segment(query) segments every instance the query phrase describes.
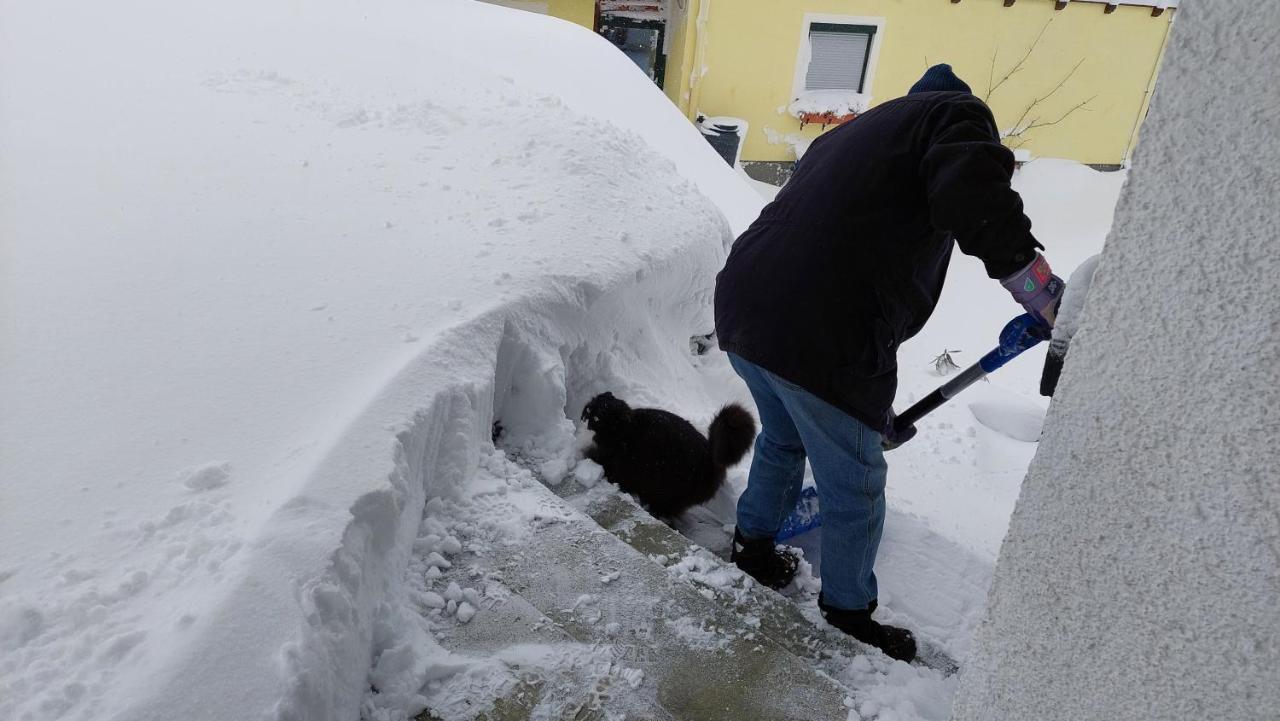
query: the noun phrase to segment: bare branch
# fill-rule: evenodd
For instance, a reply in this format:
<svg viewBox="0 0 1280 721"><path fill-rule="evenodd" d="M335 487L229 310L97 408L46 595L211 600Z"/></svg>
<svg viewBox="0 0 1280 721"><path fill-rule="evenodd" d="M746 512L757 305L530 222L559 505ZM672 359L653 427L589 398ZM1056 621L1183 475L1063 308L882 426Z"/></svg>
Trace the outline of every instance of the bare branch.
<svg viewBox="0 0 1280 721"><path fill-rule="evenodd" d="M1074 75L1085 61L1083 57L1047 94L1036 98L1029 104L1026 107L1015 123L1011 126L1015 131L1024 124L1028 117L1035 108L1055 95Z"/></svg>
<svg viewBox="0 0 1280 721"><path fill-rule="evenodd" d="M1056 119L1048 122L1039 122L1039 117L1018 131L1016 135L1020 137L1032 130L1037 128L1053 126L1060 123L1079 110L1089 111L1088 105L1092 100L1097 99L1095 95L1069 109Z"/></svg>
<svg viewBox="0 0 1280 721"><path fill-rule="evenodd" d="M993 85L989 84L989 89L986 97L989 99L996 91L1000 87L1014 75L1021 70L1032 53L1039 44L1045 33L1054 20L1052 18L1047 21L1026 52L1010 70L997 82Z"/></svg>
<svg viewBox="0 0 1280 721"><path fill-rule="evenodd" d="M994 73L999 51L999 47L998 43L993 51L989 72L988 85L988 90L983 99L984 103L989 101L993 91Z"/></svg>

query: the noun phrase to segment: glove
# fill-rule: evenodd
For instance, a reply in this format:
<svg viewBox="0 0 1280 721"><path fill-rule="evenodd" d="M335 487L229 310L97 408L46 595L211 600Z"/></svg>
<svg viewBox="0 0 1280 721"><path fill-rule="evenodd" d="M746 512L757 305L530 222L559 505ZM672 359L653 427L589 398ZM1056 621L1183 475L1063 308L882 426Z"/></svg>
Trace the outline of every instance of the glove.
<svg viewBox="0 0 1280 721"><path fill-rule="evenodd" d="M1025 310L1046 326L1052 327L1065 285L1062 279L1053 274L1045 258L1038 252L1032 262L1016 273L1001 280L1001 284L1010 292L1016 302L1022 305Z"/></svg>

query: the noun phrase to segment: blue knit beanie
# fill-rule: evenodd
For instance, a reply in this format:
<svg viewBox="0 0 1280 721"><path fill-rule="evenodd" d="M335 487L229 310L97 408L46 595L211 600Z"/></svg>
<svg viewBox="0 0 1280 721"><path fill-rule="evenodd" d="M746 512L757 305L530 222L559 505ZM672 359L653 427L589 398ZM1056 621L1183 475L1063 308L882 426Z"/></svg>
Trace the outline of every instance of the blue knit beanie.
<svg viewBox="0 0 1280 721"><path fill-rule="evenodd" d="M910 89L908 94L935 91L954 91L972 93L971 88L965 82L955 75L950 65L945 63L932 66L925 73Z"/></svg>

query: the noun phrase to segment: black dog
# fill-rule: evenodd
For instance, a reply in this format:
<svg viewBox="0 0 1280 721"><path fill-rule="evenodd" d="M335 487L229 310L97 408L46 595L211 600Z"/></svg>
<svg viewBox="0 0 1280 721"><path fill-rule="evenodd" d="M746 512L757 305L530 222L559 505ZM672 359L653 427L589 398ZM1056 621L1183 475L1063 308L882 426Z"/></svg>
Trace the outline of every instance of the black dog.
<svg viewBox="0 0 1280 721"><path fill-rule="evenodd" d="M596 396L584 408L582 418L594 433L593 443L585 455L603 467L606 477L646 505L654 516L664 518L678 516L691 507L711 500L724 481L726 469L740 461L754 441L756 430L754 418L740 405L730 404L721 409L709 425L709 438L705 437L689 422L668 411L647 408L633 409L625 402L607 392Z"/></svg>

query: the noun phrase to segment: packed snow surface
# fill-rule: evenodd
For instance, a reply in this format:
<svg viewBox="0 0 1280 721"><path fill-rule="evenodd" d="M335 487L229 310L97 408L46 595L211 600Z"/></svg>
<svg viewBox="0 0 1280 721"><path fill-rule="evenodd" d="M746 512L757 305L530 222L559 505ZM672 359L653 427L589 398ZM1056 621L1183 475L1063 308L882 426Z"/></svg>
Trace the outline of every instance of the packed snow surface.
<svg viewBox="0 0 1280 721"><path fill-rule="evenodd" d="M600 389L677 411L704 426L721 403L748 398L721 355L691 356L688 338L710 332L710 294L728 242L753 219L762 202L628 59L595 34L554 19L456 0L354 8L331 1L294 9L243 1L177 8L130 0L99 7L60 2L0 5L0 229L4 240L0 434L9 439L0 458L0 717L7 719L305 719L400 718L429 700L436 711L468 708L468 689L500 694L513 666L556 670L565 689L598 676L644 691L644 673L609 660L607 649L531 643L464 660L441 651L433 632L483 632L497 599L456 564L474 542L512 543L558 512L528 501L529 476L489 444L496 416L510 437L527 439L541 479L611 491L598 466L581 460L573 442L575 409ZM921 436L891 456L890 523L882 553L885 619L906 623L962 658L982 604L989 570L1033 446L1039 356L1030 354L921 423ZM901 407L943 382L929 361L946 348L973 362L1017 309L974 260L957 255L936 319L902 351ZM1121 178L1056 161L1034 161L1016 179L1059 274L1100 249ZM954 683L928 671L865 658L837 673L842 682L869 690L857 704L864 715L943 719ZM725 493L680 530L721 543L747 464L738 466ZM695 556L672 562L671 574L699 583L742 589L744 579ZM714 629L691 616L678 626L687 641L717 645ZM605 569L577 606L584 613L622 577ZM811 611L817 580L807 574L799 584ZM403 617L412 606L429 622Z"/></svg>

